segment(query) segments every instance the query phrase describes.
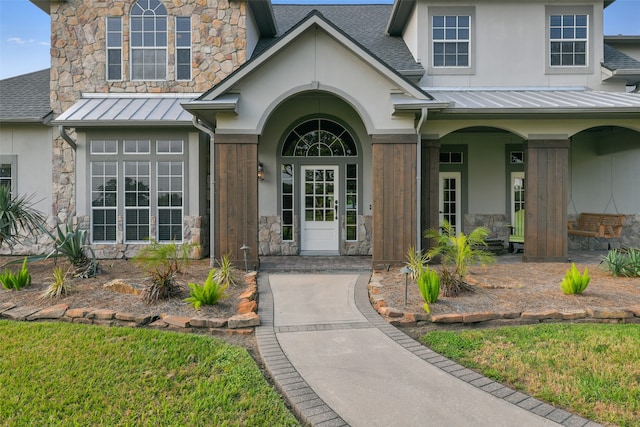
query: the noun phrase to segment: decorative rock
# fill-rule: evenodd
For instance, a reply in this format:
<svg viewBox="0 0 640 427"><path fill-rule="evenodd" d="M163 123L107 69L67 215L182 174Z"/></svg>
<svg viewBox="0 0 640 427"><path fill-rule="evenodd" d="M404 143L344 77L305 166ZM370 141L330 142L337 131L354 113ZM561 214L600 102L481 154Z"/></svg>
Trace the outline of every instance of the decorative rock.
<svg viewBox="0 0 640 427"><path fill-rule="evenodd" d="M86 316L89 313L93 311L93 309L89 308L76 308L74 309L68 309L65 314L65 317L74 318L82 318Z"/></svg>
<svg viewBox="0 0 640 427"><path fill-rule="evenodd" d="M133 313L119 312L115 314L115 319L127 322L133 322L139 325L145 325L157 319L158 316L154 315L137 315Z"/></svg>
<svg viewBox="0 0 640 427"><path fill-rule="evenodd" d="M429 314L423 311L424 312L414 313L413 312L413 316L416 321L428 321L430 317Z"/></svg>
<svg viewBox="0 0 640 427"><path fill-rule="evenodd" d="M65 313L68 308L68 304L59 304L43 309L27 317L27 320L32 321L30 320L49 319L58 319L64 316Z"/></svg>
<svg viewBox="0 0 640 427"><path fill-rule="evenodd" d="M629 307L629 309L636 317L640 317L640 306L631 306L633 307ZM0 312L2 311L0 308Z"/></svg>
<svg viewBox="0 0 640 427"><path fill-rule="evenodd" d="M389 307L382 307L377 311L383 316L389 317L393 318L404 317L404 312L395 308Z"/></svg>
<svg viewBox="0 0 640 427"><path fill-rule="evenodd" d="M40 310L40 308L34 307L26 306L24 307L17 307L4 311L2 314L3 317L13 320L17 320L21 321L26 320L27 317Z"/></svg>
<svg viewBox="0 0 640 427"><path fill-rule="evenodd" d="M521 312L501 312L503 313L499 313L503 319L516 319L520 317L521 316Z"/></svg>
<svg viewBox="0 0 640 427"><path fill-rule="evenodd" d="M586 310L577 309L575 310L567 310L562 312L562 316L563 320L570 320L581 319L586 317Z"/></svg>
<svg viewBox="0 0 640 427"><path fill-rule="evenodd" d="M112 310L104 309L99 309L91 312L86 315L86 318L90 319L101 320L110 320L114 319L116 312Z"/></svg>
<svg viewBox="0 0 640 427"><path fill-rule="evenodd" d="M587 316L598 319L624 319L634 317L634 313L629 310L616 308L587 308Z"/></svg>
<svg viewBox="0 0 640 427"><path fill-rule="evenodd" d="M170 325L182 328L187 328L190 326L190 322L191 318L190 317L182 316L167 315L162 318L163 321L169 325Z"/></svg>
<svg viewBox="0 0 640 427"><path fill-rule="evenodd" d="M103 289L122 294L133 295L140 295L142 292L140 285L127 283L121 279L115 279L103 285Z"/></svg>
<svg viewBox="0 0 640 427"><path fill-rule="evenodd" d="M16 305L16 304L9 302L4 303L0 304L0 313L11 309L17 306Z"/></svg>
<svg viewBox="0 0 640 427"><path fill-rule="evenodd" d="M151 328L162 329L167 327L169 325L160 319L153 322L148 325Z"/></svg>
<svg viewBox="0 0 640 427"><path fill-rule="evenodd" d="M521 314L521 318L527 320L537 320L558 319L563 319L563 313L553 310L548 310L541 312L524 312Z"/></svg>
<svg viewBox="0 0 640 427"><path fill-rule="evenodd" d="M249 328L232 329L212 328L211 328L209 332L213 335L217 336L232 335L250 335L253 333L253 329Z"/></svg>
<svg viewBox="0 0 640 427"><path fill-rule="evenodd" d="M238 298L239 299L245 299L250 301L254 301L256 298L256 291L251 289L250 289L241 294Z"/></svg>
<svg viewBox="0 0 640 427"><path fill-rule="evenodd" d="M397 327L413 327L417 325L417 323L415 319L407 318L406 316L402 318L394 318L390 320L389 321L389 325L390 324Z"/></svg>
<svg viewBox="0 0 640 427"><path fill-rule="evenodd" d="M227 324L227 319L219 318L193 318L189 320L192 327L205 328L224 328Z"/></svg>
<svg viewBox="0 0 640 427"><path fill-rule="evenodd" d="M260 325L260 320L259 316L255 313L251 312L246 314L241 314L233 316L228 320L228 329L235 329L251 327Z"/></svg>
<svg viewBox="0 0 640 427"><path fill-rule="evenodd" d="M93 320L92 319L84 318L74 318L73 321L73 323L81 324L85 324L89 325L93 324Z"/></svg>
<svg viewBox="0 0 640 427"><path fill-rule="evenodd" d="M246 314L252 312L256 312L257 310L257 303L254 301L250 301L244 300L239 303L237 307L237 313L240 314Z"/></svg>
<svg viewBox="0 0 640 427"><path fill-rule="evenodd" d="M471 313L463 314L463 323L474 323L487 321L501 318L500 314L492 312L480 312L476 313Z"/></svg>
<svg viewBox="0 0 640 427"><path fill-rule="evenodd" d="M448 313L446 314L436 314L430 316L432 323L463 323L463 314L453 313Z"/></svg>

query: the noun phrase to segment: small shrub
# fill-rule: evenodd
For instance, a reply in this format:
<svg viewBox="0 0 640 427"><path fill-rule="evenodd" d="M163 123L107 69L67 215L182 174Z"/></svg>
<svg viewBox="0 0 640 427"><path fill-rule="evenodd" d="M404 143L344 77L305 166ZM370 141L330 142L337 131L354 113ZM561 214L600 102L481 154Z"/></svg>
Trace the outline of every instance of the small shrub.
<svg viewBox="0 0 640 427"><path fill-rule="evenodd" d="M584 274L583 272L582 276L573 262L571 269L567 271L565 278L561 281L561 288L564 294L579 294L583 292L587 287L590 281L590 278L588 272L588 268L585 267Z"/></svg>
<svg viewBox="0 0 640 427"><path fill-rule="evenodd" d="M411 270L410 276L412 280L416 280L420 271L422 270L427 263L428 259L426 255L421 251L416 251L414 247L410 247L406 255L406 259L405 266Z"/></svg>
<svg viewBox="0 0 640 427"><path fill-rule="evenodd" d="M230 259L230 253L225 253L221 259L217 261L219 268L216 272L216 280L227 286L235 286L236 284L233 275L233 265Z"/></svg>
<svg viewBox="0 0 640 427"><path fill-rule="evenodd" d="M218 279L218 272L216 269L212 269L203 285L201 286L195 283L189 283L190 293L191 297L185 299L184 301L192 305L197 310L203 305L216 305L220 299L226 297L225 292L229 285Z"/></svg>
<svg viewBox="0 0 640 427"><path fill-rule="evenodd" d="M57 298L68 295L71 291L71 287L70 283L67 279L67 273L60 267L55 267L53 271L53 280L46 289L41 296L42 299L51 298Z"/></svg>
<svg viewBox="0 0 640 427"><path fill-rule="evenodd" d="M175 282L175 277L182 268L187 266L189 261L189 255L194 245L190 244L177 245L176 243L160 243L153 241L148 245L143 247L132 260L145 271L151 277L151 284L144 289L141 295L142 299L148 304L154 303L161 299L167 299L178 295L179 289Z"/></svg>
<svg viewBox="0 0 640 427"><path fill-rule="evenodd" d="M420 270L416 280L421 294L425 303L423 307L428 314L430 311L428 304L437 302L440 290L440 278L437 272L423 266Z"/></svg>
<svg viewBox="0 0 640 427"><path fill-rule="evenodd" d="M610 250L602 261L609 272L615 277L621 276L626 277L640 277L640 249L629 249L625 251L618 249Z"/></svg>
<svg viewBox="0 0 640 427"><path fill-rule="evenodd" d="M19 290L25 286L30 285L32 281L31 275L28 271L27 266L27 258L25 257L21 269L15 274L7 269L5 269L4 273L0 273L0 282L5 289L10 289Z"/></svg>

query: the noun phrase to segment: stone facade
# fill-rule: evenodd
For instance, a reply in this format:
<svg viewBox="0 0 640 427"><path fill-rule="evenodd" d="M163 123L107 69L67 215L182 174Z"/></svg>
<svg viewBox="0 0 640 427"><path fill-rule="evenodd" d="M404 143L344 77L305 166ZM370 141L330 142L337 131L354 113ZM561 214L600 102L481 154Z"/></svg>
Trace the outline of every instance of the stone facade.
<svg viewBox="0 0 640 427"><path fill-rule="evenodd" d="M488 238L504 240L505 246L508 244L508 240L510 233L510 220L508 216L504 214L468 214L464 216L463 232L467 235L472 232L475 228L483 226L488 228L490 233Z"/></svg>
<svg viewBox="0 0 640 427"><path fill-rule="evenodd" d="M56 116L68 109L80 98L82 93L200 93L208 90L227 76L247 60L246 31L247 3L243 1L213 0L163 0L167 12L167 50L168 54L167 79L162 81L135 81L130 79L129 21L128 16L134 1L110 0L99 1L89 0L69 0L65 2L51 2L51 75L50 88L51 108ZM52 212L53 218L57 223L86 222L86 218L75 218L75 151L58 135L53 142L53 189ZM192 26L192 79L188 81L175 81L175 16L190 16ZM122 81L106 81L106 18L122 16L122 44L123 76ZM207 247L209 238L208 225L203 225L203 218L185 218L185 240ZM96 248L101 257L128 256L130 251L127 245L119 244ZM71 139L76 140L72 129L69 133Z"/></svg>
<svg viewBox="0 0 640 427"><path fill-rule="evenodd" d="M299 242L300 240L298 215L294 216L294 241L290 242L283 242L281 235L281 218L278 216L261 216L259 220L259 256L268 255L278 256L299 255ZM373 220L372 216L366 216L360 215L358 218L358 241L353 242L341 241L341 246L340 251L341 255L372 255L372 240ZM344 222L342 226L344 230Z"/></svg>

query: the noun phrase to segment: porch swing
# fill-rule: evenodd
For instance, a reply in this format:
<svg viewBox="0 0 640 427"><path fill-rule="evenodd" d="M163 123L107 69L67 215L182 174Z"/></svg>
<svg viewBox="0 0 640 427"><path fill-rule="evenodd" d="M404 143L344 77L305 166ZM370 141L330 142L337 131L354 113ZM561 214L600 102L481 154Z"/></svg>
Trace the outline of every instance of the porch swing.
<svg viewBox="0 0 640 427"><path fill-rule="evenodd" d="M613 155L610 156L610 196L604 209L603 213L580 213L577 220L568 221L568 234L589 237L609 239L618 239L621 237L622 227L625 219L625 215L619 213L614 196L613 171ZM573 198L573 182L571 182L571 193L569 202L573 207L574 212L578 214ZM606 213L611 203L616 213ZM571 155L571 168L573 165L573 155Z"/></svg>

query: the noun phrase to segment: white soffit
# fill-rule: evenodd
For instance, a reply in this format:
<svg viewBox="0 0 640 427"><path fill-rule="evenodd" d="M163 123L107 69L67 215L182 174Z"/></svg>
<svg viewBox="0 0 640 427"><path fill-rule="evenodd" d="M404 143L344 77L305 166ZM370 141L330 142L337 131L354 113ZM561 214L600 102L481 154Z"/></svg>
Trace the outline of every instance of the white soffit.
<svg viewBox="0 0 640 427"><path fill-rule="evenodd" d="M151 125L157 126L178 125L192 125L192 115L183 108L181 104L189 102L196 98L200 94L165 94L157 96L142 96L133 94L116 96L103 94L85 94L82 98L51 123L72 127L97 126L128 126Z"/></svg>
<svg viewBox="0 0 640 427"><path fill-rule="evenodd" d="M583 90L482 90L448 89L422 88L437 100L443 102L449 102L451 106L442 112L447 113L482 113L486 114L497 113L535 113L607 111L616 112L640 112L640 94Z"/></svg>

